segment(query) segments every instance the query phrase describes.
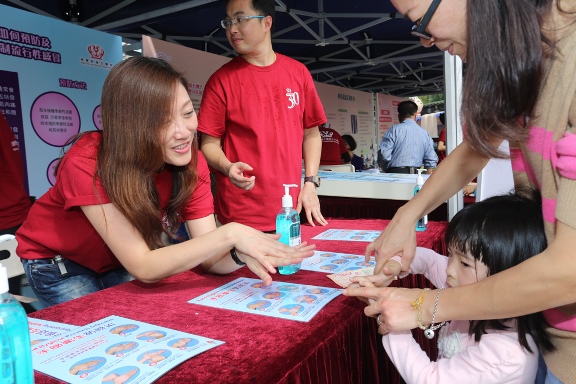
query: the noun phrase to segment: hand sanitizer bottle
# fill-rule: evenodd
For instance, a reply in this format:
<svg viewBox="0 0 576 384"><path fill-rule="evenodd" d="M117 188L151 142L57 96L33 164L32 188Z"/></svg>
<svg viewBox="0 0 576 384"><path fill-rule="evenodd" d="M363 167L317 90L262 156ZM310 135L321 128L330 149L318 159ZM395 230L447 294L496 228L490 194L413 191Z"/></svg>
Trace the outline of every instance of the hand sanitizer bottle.
<svg viewBox="0 0 576 384"><path fill-rule="evenodd" d="M415 195L419 192L422 187L424 183L423 176L422 178L421 172L425 170L421 168L416 171L418 171L418 175L416 181L416 185L414 188L414 195ZM427 228L428 220L427 215L424 215L423 217L419 219L416 225L416 231L425 231Z"/></svg>
<svg viewBox="0 0 576 384"><path fill-rule="evenodd" d="M0 383L15 384L33 384L34 380L29 332L27 317L25 311L21 305L8 291L8 280L6 268L0 264L0 372Z"/></svg>
<svg viewBox="0 0 576 384"><path fill-rule="evenodd" d="M300 224L300 217L297 211L293 209L293 201L292 197L289 193L289 187L299 187L294 184L283 184L285 190L285 194L282 198L282 208L279 212L276 218L276 232L281 234L279 241L290 246L296 246L301 243ZM284 266L279 266L278 269L279 273L285 275L292 274L300 270L301 263Z"/></svg>

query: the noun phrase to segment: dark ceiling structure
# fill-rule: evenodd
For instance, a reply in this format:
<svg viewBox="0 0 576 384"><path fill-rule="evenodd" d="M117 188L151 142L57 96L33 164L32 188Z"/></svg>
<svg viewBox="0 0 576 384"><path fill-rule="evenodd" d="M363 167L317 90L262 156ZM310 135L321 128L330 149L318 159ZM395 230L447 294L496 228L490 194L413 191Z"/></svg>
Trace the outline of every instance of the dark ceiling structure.
<svg viewBox="0 0 576 384"><path fill-rule="evenodd" d="M405 97L440 93L444 92L443 53L436 49L425 49L410 33L412 22L396 12L389 0L275 0L276 14L273 30L273 46L275 51L293 58L305 64L316 81L362 91L387 94ZM141 46L141 36L146 35L196 49L230 57L235 54L228 44L224 31L219 25L225 14L225 0L0 0L1 4L74 23L86 27L122 36L126 55L135 55Z"/></svg>

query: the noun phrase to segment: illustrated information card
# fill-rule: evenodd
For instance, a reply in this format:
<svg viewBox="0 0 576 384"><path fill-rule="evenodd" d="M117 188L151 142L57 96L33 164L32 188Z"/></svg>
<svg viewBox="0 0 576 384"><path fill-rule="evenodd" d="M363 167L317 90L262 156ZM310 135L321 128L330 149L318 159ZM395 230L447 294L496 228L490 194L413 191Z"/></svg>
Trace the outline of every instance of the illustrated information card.
<svg viewBox="0 0 576 384"><path fill-rule="evenodd" d="M74 330L53 339L32 346L33 366L35 370L70 383L101 383L105 384L128 383L151 383L176 366L192 357L224 343L224 342L149 324L117 316L110 316Z"/></svg>
<svg viewBox="0 0 576 384"><path fill-rule="evenodd" d="M339 289L281 282L274 282L269 286L265 286L261 280L248 278L239 278L231 282L188 301L192 304L196 304L279 318L308 322L329 302L341 293Z"/></svg>
<svg viewBox="0 0 576 384"><path fill-rule="evenodd" d="M74 330L80 328L77 326L61 323L29 317L28 320L29 329L31 346L33 346L44 341L57 337Z"/></svg>
<svg viewBox="0 0 576 384"><path fill-rule="evenodd" d="M382 231L366 230L357 230L335 229L329 229L313 237L313 239L318 240L335 240L354 241L371 242L375 240L379 235Z"/></svg>
<svg viewBox="0 0 576 384"><path fill-rule="evenodd" d="M365 255L360 255L320 251L315 251L313 256L303 259L301 266L301 270L306 270L329 273L337 273L339 272L356 270L368 267L372 267L376 264L372 256L370 262L365 262Z"/></svg>

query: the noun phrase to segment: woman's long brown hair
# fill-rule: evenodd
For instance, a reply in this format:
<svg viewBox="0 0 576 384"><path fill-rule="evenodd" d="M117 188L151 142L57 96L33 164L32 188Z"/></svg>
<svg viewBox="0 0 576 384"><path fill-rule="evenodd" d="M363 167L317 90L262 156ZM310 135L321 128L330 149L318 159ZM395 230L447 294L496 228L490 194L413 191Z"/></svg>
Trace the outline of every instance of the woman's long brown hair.
<svg viewBox="0 0 576 384"><path fill-rule="evenodd" d="M544 75L543 60L545 56L544 47L550 44L541 32L541 24L545 16L551 10L552 0L467 0L467 61L463 85L462 113L467 127L466 135L478 152L491 157L503 157L493 145L491 139L495 138L506 139L512 142L522 142L526 138L528 120L533 114Z"/></svg>
<svg viewBox="0 0 576 384"><path fill-rule="evenodd" d="M187 88L187 81L169 64L160 59L145 57L137 57L125 60L114 67L106 78L103 88L101 103L103 130L103 138L99 149L97 163L97 174L110 200L114 205L142 235L149 247L153 250L164 245L162 233L173 237L180 223L179 214L191 196L197 181L197 140L195 136L192 145L192 159L189 166L178 167L167 165L166 167L172 174L173 183L171 197L163 219L154 177L165 165L163 154L163 132L171 118L179 84Z"/></svg>

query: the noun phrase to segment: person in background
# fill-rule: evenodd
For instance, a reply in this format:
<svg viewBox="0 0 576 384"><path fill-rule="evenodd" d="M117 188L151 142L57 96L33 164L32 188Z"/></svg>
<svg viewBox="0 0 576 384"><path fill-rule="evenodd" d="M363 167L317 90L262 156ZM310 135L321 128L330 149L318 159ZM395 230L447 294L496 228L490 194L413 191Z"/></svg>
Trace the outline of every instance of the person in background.
<svg viewBox="0 0 576 384"><path fill-rule="evenodd" d="M319 130L322 142L322 148L321 152L320 165L337 165L345 163L350 163L350 157L345 142L339 133L335 130L328 127L327 128L325 123L319 126Z"/></svg>
<svg viewBox="0 0 576 384"><path fill-rule="evenodd" d="M433 141L427 131L420 127L416 122L416 115L418 110L418 106L415 102L408 100L399 103L397 108L400 123L393 126L385 133L379 146L383 161L387 164L385 172L392 173L406 173L410 174L417 173L416 169L424 165L428 173L436 167L438 158L434 150L434 146Z"/></svg>
<svg viewBox="0 0 576 384"><path fill-rule="evenodd" d="M485 384L516 383L520 384L533 383L537 373L539 350L552 351L553 346L545 330L547 326L542 313L538 313L504 319L471 321L455 320L443 326L439 323L433 325L432 334L438 330L438 359L432 362L416 341L410 331L392 332L382 337L385 350L403 378L408 383L459 383L465 378L468 382ZM539 192L518 191L514 194L497 196L466 207L458 212L450 222L445 236L448 247L448 258L431 250L418 247L409 270L409 274L423 274L436 287L453 287L471 284L512 267L541 252L546 248L546 244ZM395 256L386 263L385 270L388 274L382 276L379 286L388 286L401 271L400 256ZM370 281L360 276L352 279L362 286L373 286ZM401 279L408 274L400 274Z"/></svg>
<svg viewBox="0 0 576 384"><path fill-rule="evenodd" d="M31 199L25 188L24 173L24 167L18 141L17 141L13 131L1 110L0 113L0 178L2 181L2 186L0 189L0 235L10 234L14 235L16 231L25 220L32 204ZM16 295L22 295L22 286L23 274L9 279L9 292ZM22 304L27 313L31 313L36 309L26 302Z"/></svg>
<svg viewBox="0 0 576 384"><path fill-rule="evenodd" d="M275 11L274 0L228 0L226 4L226 17L221 23L230 44L239 55L215 72L209 79L204 90L199 117L199 129L202 133L201 149L209 164L216 172L217 193L215 201L216 219L223 224L235 221L263 231L275 231L275 220L284 192L283 184L302 185L302 158L304 162L305 176L303 188L292 188L291 193L298 212L303 208L309 223L327 224L321 213L319 200L315 188L321 184L318 175L322 144L318 126L326 121L325 113L309 71L304 65L295 60L274 52L271 37Z"/></svg>
<svg viewBox="0 0 576 384"><path fill-rule="evenodd" d="M357 144L355 140L351 135L346 134L342 135L342 139L346 142L346 146L350 157L350 162L355 168L355 172L360 172L364 170L364 160L362 157L355 155L353 151L357 148Z"/></svg>
<svg viewBox="0 0 576 384"><path fill-rule="evenodd" d="M237 223L230 223L216 229L208 168L205 159L197 150L196 115L186 87L188 82L164 60L146 57L133 57L118 63L109 73L104 83L101 102L103 130L81 133L59 162L56 171L56 184L35 202L26 220L16 234L18 242L17 254L21 257L31 286L43 305L50 306L134 279L151 283L201 265L210 273L228 273L245 264L269 286L275 266L291 264L313 254L312 246L293 248L278 242L279 235L269 235ZM189 241L167 246L166 238L174 237L181 221L185 221L191 237Z"/></svg>
<svg viewBox="0 0 576 384"><path fill-rule="evenodd" d="M442 125L442 128L439 134L438 142L437 146L438 162L439 163L444 159L446 158L446 140L447 140L446 136L445 113L441 113L439 116L439 119Z"/></svg>
<svg viewBox="0 0 576 384"><path fill-rule="evenodd" d="M576 377L576 262L576 166L576 9L574 2L566 0L448 0L440 2L429 0L391 0L398 11L416 23L413 32L419 36L423 45L436 47L453 55L458 55L466 64L462 90L462 114L466 131L463 142L443 160L418 194L400 208L380 236L367 247L366 254L375 254L377 261L375 273L380 274L384 263L393 255L402 254L402 269L408 270L416 248L415 227L417 220L437 207L478 175L490 158L503 156L497 149L504 139L510 141L515 187L532 187L541 191L543 203L543 219L548 245L545 251L514 267L473 284L443 290L437 308L436 321L473 319L478 320L504 318L542 311L550 327L551 340L558 350L543 354L537 383L576 383ZM375 304L366 307L365 314L373 316L381 313L381 332L411 329L417 326L417 315L409 304L420 297L420 290L392 288L360 288L374 291L378 298ZM423 298L422 322L429 325L437 291L427 291Z"/></svg>

